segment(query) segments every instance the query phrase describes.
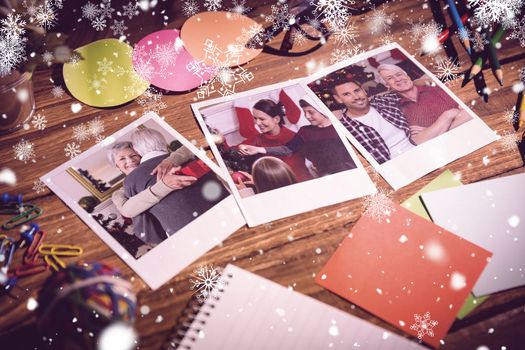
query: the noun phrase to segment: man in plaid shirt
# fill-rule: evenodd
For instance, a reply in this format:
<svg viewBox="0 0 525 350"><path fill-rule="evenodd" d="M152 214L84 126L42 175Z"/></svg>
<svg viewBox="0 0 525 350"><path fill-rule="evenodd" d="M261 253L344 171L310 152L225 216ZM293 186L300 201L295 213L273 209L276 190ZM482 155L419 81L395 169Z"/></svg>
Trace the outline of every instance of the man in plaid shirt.
<svg viewBox="0 0 525 350"><path fill-rule="evenodd" d="M335 82L332 89L333 97L337 102L345 105L341 122L364 148L373 156L377 163L381 164L406 151L415 145L411 139L410 129L404 115L399 108L399 96L393 93L376 96L369 99L366 93L359 83L353 80L341 80Z"/></svg>

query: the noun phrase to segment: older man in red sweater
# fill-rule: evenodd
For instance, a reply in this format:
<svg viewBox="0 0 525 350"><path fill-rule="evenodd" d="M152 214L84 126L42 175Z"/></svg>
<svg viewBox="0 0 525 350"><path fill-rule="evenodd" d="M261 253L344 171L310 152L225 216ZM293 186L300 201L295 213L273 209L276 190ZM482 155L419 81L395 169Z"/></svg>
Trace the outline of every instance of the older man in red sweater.
<svg viewBox="0 0 525 350"><path fill-rule="evenodd" d="M411 134L411 138L416 144L420 144L444 133L472 119L472 117L463 109L441 88L435 85L430 85L416 86L412 80L404 70L397 65L389 64L382 64L378 67L378 71L386 86L399 95L400 99L399 106L406 118L410 128Z"/></svg>

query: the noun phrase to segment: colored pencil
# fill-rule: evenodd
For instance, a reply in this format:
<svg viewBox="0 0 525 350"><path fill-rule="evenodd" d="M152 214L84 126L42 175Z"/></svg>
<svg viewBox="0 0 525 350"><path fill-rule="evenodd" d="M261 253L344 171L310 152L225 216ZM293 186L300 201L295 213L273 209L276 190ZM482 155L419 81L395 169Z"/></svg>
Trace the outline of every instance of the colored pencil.
<svg viewBox="0 0 525 350"><path fill-rule="evenodd" d="M462 40L463 44L469 55L471 54L471 51L469 39L467 35L467 30L464 26L462 22L458 11L454 2L454 0L447 0L447 2L449 6L453 21L454 21L458 29L458 33L461 40Z"/></svg>
<svg viewBox="0 0 525 350"><path fill-rule="evenodd" d="M468 80L472 79L473 77L479 73L482 69L484 58L481 54L476 60L472 67L471 66L470 74ZM501 25L490 40L490 45L494 47L494 55L495 53L495 48L496 44L500 41L505 32L505 30ZM500 71L502 70L499 67ZM499 62L498 60L498 64L499 66ZM502 76L501 74L501 78L502 80ZM497 61L497 56L496 59Z"/></svg>

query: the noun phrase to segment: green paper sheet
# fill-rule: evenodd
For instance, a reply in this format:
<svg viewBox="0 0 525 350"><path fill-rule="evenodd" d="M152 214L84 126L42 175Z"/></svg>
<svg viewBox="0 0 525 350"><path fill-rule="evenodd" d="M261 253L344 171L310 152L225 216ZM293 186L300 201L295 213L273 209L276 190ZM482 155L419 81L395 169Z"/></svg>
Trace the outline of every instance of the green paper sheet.
<svg viewBox="0 0 525 350"><path fill-rule="evenodd" d="M402 203L401 206L430 221L431 219L426 210L420 198L421 193L429 192L454 187L461 186L462 184L453 174L450 170L446 170L436 178ZM462 319L488 298L489 296L475 297L471 292L456 316L458 319Z"/></svg>

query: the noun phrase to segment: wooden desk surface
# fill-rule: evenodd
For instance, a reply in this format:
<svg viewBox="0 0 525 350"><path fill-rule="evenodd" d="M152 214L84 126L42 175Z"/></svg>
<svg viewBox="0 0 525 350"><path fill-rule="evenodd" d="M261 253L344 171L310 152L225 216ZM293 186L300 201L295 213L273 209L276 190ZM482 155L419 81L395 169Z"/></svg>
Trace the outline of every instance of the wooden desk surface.
<svg viewBox="0 0 525 350"><path fill-rule="evenodd" d="M152 292L118 256L54 194L47 190L38 194L32 189L34 180L67 161L63 148L65 144L72 141L72 127L99 116L104 123L104 136L110 135L142 115L142 109L135 101L120 107L105 109L94 108L84 105L79 113L72 113L70 107L76 100L69 95L56 99L51 94L52 78L59 82L61 70L57 68L37 71L34 80L37 113L42 113L48 118L48 126L42 131L34 129L22 130L0 138L0 156L2 167L8 167L16 172L18 183L14 188L1 185L0 192L20 193L45 210L38 222L47 234L47 243L81 244L85 252L79 261L98 260L119 268L127 278L131 279L138 296L138 304L150 306L149 315L137 315L136 328L140 336L140 347L144 349L159 348L191 296L189 277L199 264L222 266L231 263L334 306L395 332L400 332L377 318L315 284L314 276L326 262L363 211L363 200L359 199L335 205L252 228L244 227L182 271L157 291ZM525 323L525 286L493 295L464 320L455 321L441 349L474 349L483 344L491 349L522 349L525 338L523 327ZM462 183L470 183L489 178L524 172L523 163L516 149L506 150L501 142L495 142L432 173L393 193L392 198L400 203L447 169L461 174ZM489 103L483 103L474 90L472 83L461 90L458 83L450 88L467 104L493 129L500 133L513 131L511 125L503 117L504 111L512 108L517 97L510 88L518 79L519 70L525 62L521 61L504 65L505 85L501 88L488 70L485 75L488 85L492 91ZM27 297L36 295L48 273L19 280L18 300L0 296L0 310L8 312L0 313L0 348L5 344L26 344L23 339L31 338L31 325L35 315L26 308ZM327 45L310 55L294 58L281 57L262 54L244 66L254 74L255 78L237 90L242 91L282 81L283 77L290 79L307 76L306 63L312 60L329 64L333 42L331 38ZM196 100L196 91L162 96L168 107L160 112L167 122L187 138L202 144L203 137L190 110L190 104ZM432 16L430 10L423 7L421 1L397 1L389 5L385 12L397 14L392 27L393 38L412 53L417 54L417 45L411 45L406 30L410 27L406 18L430 20ZM34 142L37 157L35 163L25 163L14 159L12 147L22 138ZM109 37L109 33L102 33L96 38L93 30L81 23L70 39L81 45L103 37ZM363 46L380 45L380 39L367 33L363 18L367 15L360 15L353 18L360 31L359 39ZM156 29L160 29L163 24L141 23L129 38L132 43ZM517 41L504 41L499 53L501 59L523 52ZM184 19L176 5L167 12L171 16L169 28L179 28ZM257 9L251 16L261 22L258 14L265 11L266 7ZM82 151L87 150L95 141L82 142ZM381 179L377 179L377 185L386 189L390 187ZM431 69L431 59L427 57L420 61ZM465 54L461 53L462 62L468 62ZM163 317L160 323L155 322L159 314ZM130 111L135 111L138 116L130 117ZM485 155L490 163L483 164ZM369 165L362 157L362 164Z"/></svg>

